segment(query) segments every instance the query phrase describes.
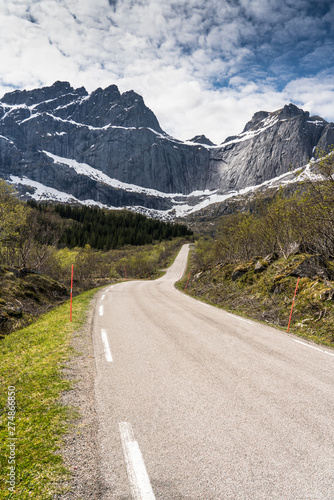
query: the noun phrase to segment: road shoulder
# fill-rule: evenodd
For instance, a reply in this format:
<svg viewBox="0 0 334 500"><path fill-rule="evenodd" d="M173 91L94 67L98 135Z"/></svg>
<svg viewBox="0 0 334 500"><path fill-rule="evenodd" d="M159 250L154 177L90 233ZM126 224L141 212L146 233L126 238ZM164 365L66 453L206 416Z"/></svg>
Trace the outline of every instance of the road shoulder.
<svg viewBox="0 0 334 500"><path fill-rule="evenodd" d="M94 385L95 377L95 366L92 336L92 327L98 293L92 299L84 327L74 334L71 343L74 354L66 364L63 371L65 377L73 381L72 389L64 394L61 399L61 403L75 408L79 414L78 418L73 422L69 433L65 435L63 447L61 453L65 466L70 470L71 475L64 485L67 491L53 498L57 500L94 499L101 499L104 488L99 469L99 451L97 437L98 417L97 419Z"/></svg>

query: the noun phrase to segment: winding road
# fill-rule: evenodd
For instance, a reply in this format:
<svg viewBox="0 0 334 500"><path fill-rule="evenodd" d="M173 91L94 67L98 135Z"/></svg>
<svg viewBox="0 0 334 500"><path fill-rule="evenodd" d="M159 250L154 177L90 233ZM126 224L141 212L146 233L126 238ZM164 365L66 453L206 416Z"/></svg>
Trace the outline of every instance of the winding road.
<svg viewBox="0 0 334 500"><path fill-rule="evenodd" d="M102 499L137 500L279 500L334 500L334 352L261 324L231 314L196 300L176 290L174 284L184 273L189 247L185 245L165 275L157 281L130 281L107 287L97 295L93 333L96 368L95 392L99 422L98 433L104 489Z"/></svg>

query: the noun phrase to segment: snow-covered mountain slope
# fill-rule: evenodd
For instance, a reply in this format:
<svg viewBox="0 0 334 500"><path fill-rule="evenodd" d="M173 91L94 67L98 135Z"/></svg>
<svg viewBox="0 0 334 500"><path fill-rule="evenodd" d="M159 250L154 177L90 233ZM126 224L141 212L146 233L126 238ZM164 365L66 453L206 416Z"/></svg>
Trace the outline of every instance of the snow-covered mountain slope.
<svg viewBox="0 0 334 500"><path fill-rule="evenodd" d="M199 213L211 205L217 204L252 193L256 194L265 190L302 182L309 178L315 179L312 170L313 160L301 168L286 173L257 185L251 186L223 194L218 190L195 191L187 195L160 192L153 190L123 183L114 179L111 179L85 164L81 164L73 160L66 159L47 153L59 165L67 165L74 169L80 175L93 178L99 182L108 184L113 187L132 193L145 194L148 198L152 197L167 201L170 204L163 209L156 209L140 205L114 206L102 203L92 199L79 199L73 196L24 177L22 178L11 175L9 182L17 187L24 197L42 201L88 205L111 209L119 209L126 208L143 214L147 216L164 220L173 220L177 218L184 218L192 214Z"/></svg>
<svg viewBox="0 0 334 500"><path fill-rule="evenodd" d="M73 185L77 184L73 169L64 176L60 167L55 168L56 164L44 152L86 164L112 178L122 182L169 193L189 193L195 189L206 189L213 181L208 168L210 152L201 145L193 143L185 144L170 137L162 131L154 113L146 107L142 97L132 91L120 94L117 87L113 85L103 90L99 89L89 95L84 88L74 89L66 82L56 82L53 86L29 91L17 91L5 95L0 101L0 176L5 178L9 175L23 176L61 191L69 192L80 199L87 193L73 192ZM100 194L103 200L98 200L99 194L93 190L91 197L101 202L118 205L123 201L113 193L109 197L106 191Z"/></svg>
<svg viewBox="0 0 334 500"><path fill-rule="evenodd" d="M217 146L204 136L199 135L188 141L182 142L166 134L161 128L153 112L146 107L142 97L132 91L121 94L115 84L88 94L84 88L74 89L66 82L56 82L53 86L27 91L16 91L5 95L0 101L0 177L14 183L22 196L70 202L93 203L114 208L127 207L165 217L184 215L210 203L214 203L277 178L282 179L292 168L296 169L307 163L315 147L324 148L334 143L334 125L318 117L310 117L308 113L291 104L273 113L262 111L256 113L239 136L230 137Z"/></svg>
<svg viewBox="0 0 334 500"><path fill-rule="evenodd" d="M305 165L314 154L314 150L318 148L325 151L327 147L334 143L334 124L317 117L310 117L309 113L302 110L291 104L273 113L261 112L256 113L240 135L228 138L220 147L212 150L211 161L215 163L220 179L219 184L221 189L229 190L246 188L248 186L257 185Z"/></svg>

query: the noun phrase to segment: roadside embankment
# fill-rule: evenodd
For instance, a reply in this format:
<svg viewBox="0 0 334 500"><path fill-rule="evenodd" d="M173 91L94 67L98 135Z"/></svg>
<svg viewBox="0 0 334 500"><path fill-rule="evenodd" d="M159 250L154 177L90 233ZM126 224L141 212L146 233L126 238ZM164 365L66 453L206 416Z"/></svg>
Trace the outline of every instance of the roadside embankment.
<svg viewBox="0 0 334 500"><path fill-rule="evenodd" d="M195 297L238 314L287 329L293 299L298 277L300 277L291 321L290 332L323 344L334 346L334 282L333 278L334 262L322 262L316 255L302 254L292 255L287 258L279 258L275 255L269 255L264 258L257 257L247 261L216 263L203 269L197 266L194 252L190 259L188 272L183 280L179 283L179 287L184 289L189 270L191 274L187 287L187 292Z"/></svg>

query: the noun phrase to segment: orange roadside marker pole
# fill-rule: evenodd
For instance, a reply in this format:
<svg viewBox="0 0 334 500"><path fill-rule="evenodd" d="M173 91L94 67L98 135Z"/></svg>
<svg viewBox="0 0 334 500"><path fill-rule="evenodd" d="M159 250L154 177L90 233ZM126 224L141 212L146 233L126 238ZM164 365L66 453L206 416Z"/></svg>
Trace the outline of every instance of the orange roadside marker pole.
<svg viewBox="0 0 334 500"><path fill-rule="evenodd" d="M185 286L184 290L185 292L189 281L191 272L189 272L188 278Z"/></svg>
<svg viewBox="0 0 334 500"><path fill-rule="evenodd" d="M72 263L71 270L71 282L70 299L70 323L72 320L72 299L73 283L73 265Z"/></svg>

